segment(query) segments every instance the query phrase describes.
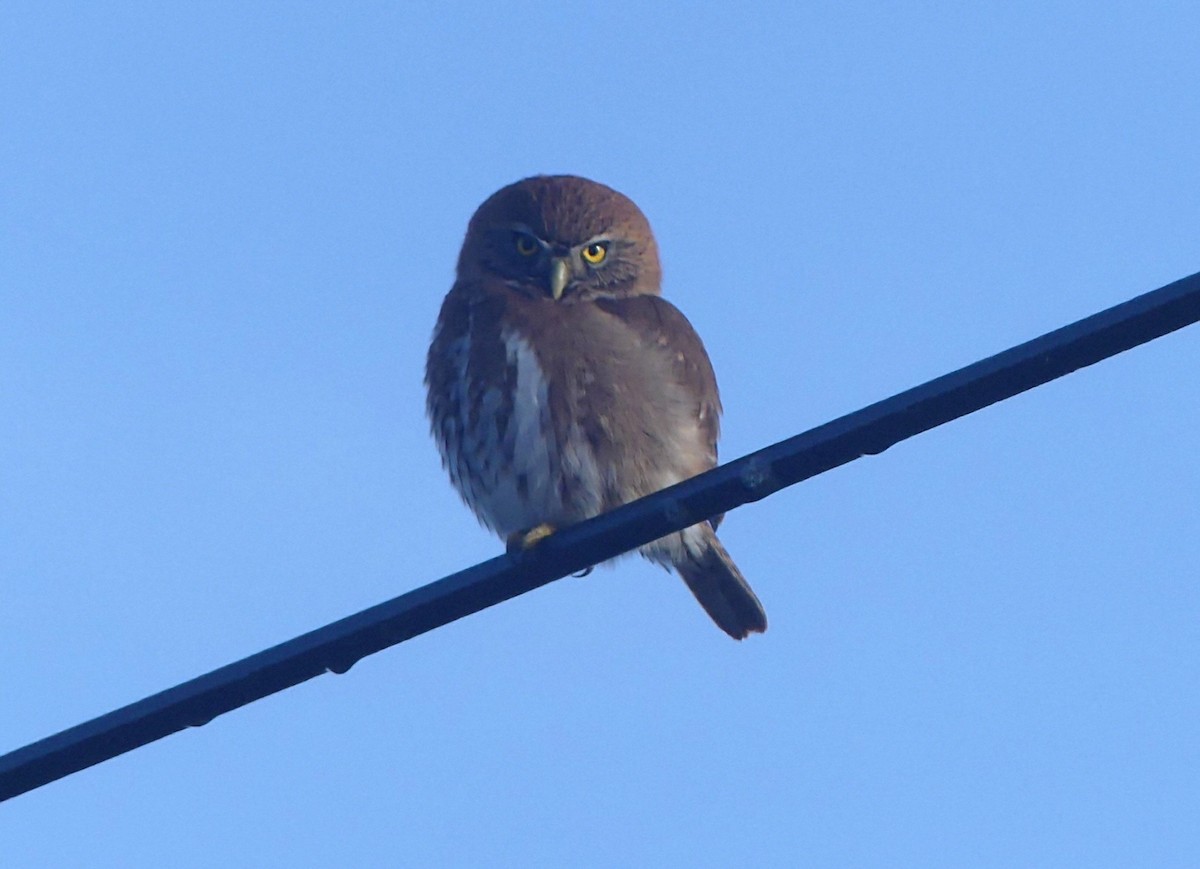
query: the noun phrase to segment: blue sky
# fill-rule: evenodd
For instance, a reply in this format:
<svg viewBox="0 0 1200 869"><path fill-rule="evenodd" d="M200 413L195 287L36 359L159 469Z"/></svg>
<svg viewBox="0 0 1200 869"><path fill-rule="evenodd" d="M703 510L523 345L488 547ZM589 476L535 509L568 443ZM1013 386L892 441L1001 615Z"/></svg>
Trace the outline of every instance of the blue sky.
<svg viewBox="0 0 1200 869"><path fill-rule="evenodd" d="M1200 269L1200 13L1194 3L821 3L675 9L665 4L16 4L0 12L0 653L0 752L12 749L498 553L444 479L423 417L423 354L470 212L494 189L533 172L575 172L611 184L640 202L658 232L666 292L702 333L723 387L725 458L737 456ZM721 535L768 608L770 631L738 645L714 629L678 580L639 560L563 581L383 653L0 806L0 861L7 867L529 865L1192 865L1200 848L1200 536L1196 532L1199 333L1191 328L731 513Z"/></svg>

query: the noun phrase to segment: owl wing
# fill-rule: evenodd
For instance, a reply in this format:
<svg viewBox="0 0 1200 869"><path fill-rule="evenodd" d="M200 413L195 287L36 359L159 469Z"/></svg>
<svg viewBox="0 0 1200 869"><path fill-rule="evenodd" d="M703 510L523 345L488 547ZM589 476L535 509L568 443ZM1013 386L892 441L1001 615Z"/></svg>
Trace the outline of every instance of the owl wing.
<svg viewBox="0 0 1200 869"><path fill-rule="evenodd" d="M656 295L639 295L623 298L597 299L596 304L603 310L622 321L647 346L669 355L675 380L695 399L696 418L711 457L710 468L717 464L717 444L722 409L715 374L701 339L683 313L668 301ZM714 529L723 517L719 516L712 519Z"/></svg>

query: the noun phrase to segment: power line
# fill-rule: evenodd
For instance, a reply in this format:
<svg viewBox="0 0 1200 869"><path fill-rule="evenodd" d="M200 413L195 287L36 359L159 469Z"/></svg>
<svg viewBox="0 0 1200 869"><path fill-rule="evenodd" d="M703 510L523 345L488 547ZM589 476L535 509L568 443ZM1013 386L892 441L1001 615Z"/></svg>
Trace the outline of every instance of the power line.
<svg viewBox="0 0 1200 869"><path fill-rule="evenodd" d="M900 441L1164 335L1200 320L1200 277L1197 273L778 443L597 518L557 532L526 553L495 558L4 755L0 759L0 802L191 726L203 725L217 716L327 672L344 673L361 658L531 590L663 536L869 454L877 454Z"/></svg>

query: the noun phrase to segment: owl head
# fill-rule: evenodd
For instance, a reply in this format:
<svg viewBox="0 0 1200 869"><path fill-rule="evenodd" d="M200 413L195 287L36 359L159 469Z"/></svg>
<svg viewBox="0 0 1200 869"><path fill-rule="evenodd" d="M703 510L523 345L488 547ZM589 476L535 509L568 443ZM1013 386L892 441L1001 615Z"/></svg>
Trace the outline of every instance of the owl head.
<svg viewBox="0 0 1200 869"><path fill-rule="evenodd" d="M656 243L647 219L631 199L606 186L575 175L530 177L503 188L486 200L472 217L458 263L459 279L499 279L518 293L567 305L599 298L613 298L660 293L661 272Z"/></svg>

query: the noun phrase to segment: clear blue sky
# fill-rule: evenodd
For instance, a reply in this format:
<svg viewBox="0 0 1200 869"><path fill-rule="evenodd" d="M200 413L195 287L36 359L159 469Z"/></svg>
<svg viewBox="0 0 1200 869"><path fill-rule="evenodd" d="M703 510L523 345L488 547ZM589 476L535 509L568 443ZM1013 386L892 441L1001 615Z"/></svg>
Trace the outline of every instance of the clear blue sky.
<svg viewBox="0 0 1200 869"><path fill-rule="evenodd" d="M706 339L727 407L723 457L739 455L1200 269L1200 7L1191 2L942 4L833 2L683 10L619 1L600 4L5 4L0 23L0 752L7 751L498 553L444 479L423 418L422 357L470 213L496 187L537 171L583 173L628 193L649 213L664 255L666 290ZM52 785L0 806L0 865L23 867L803 865L825 866L1194 865L1200 845L1200 541L1197 525L1200 331L1191 328L730 514L722 536L769 609L770 631L738 645L714 629L678 580L638 560L557 584Z"/></svg>

